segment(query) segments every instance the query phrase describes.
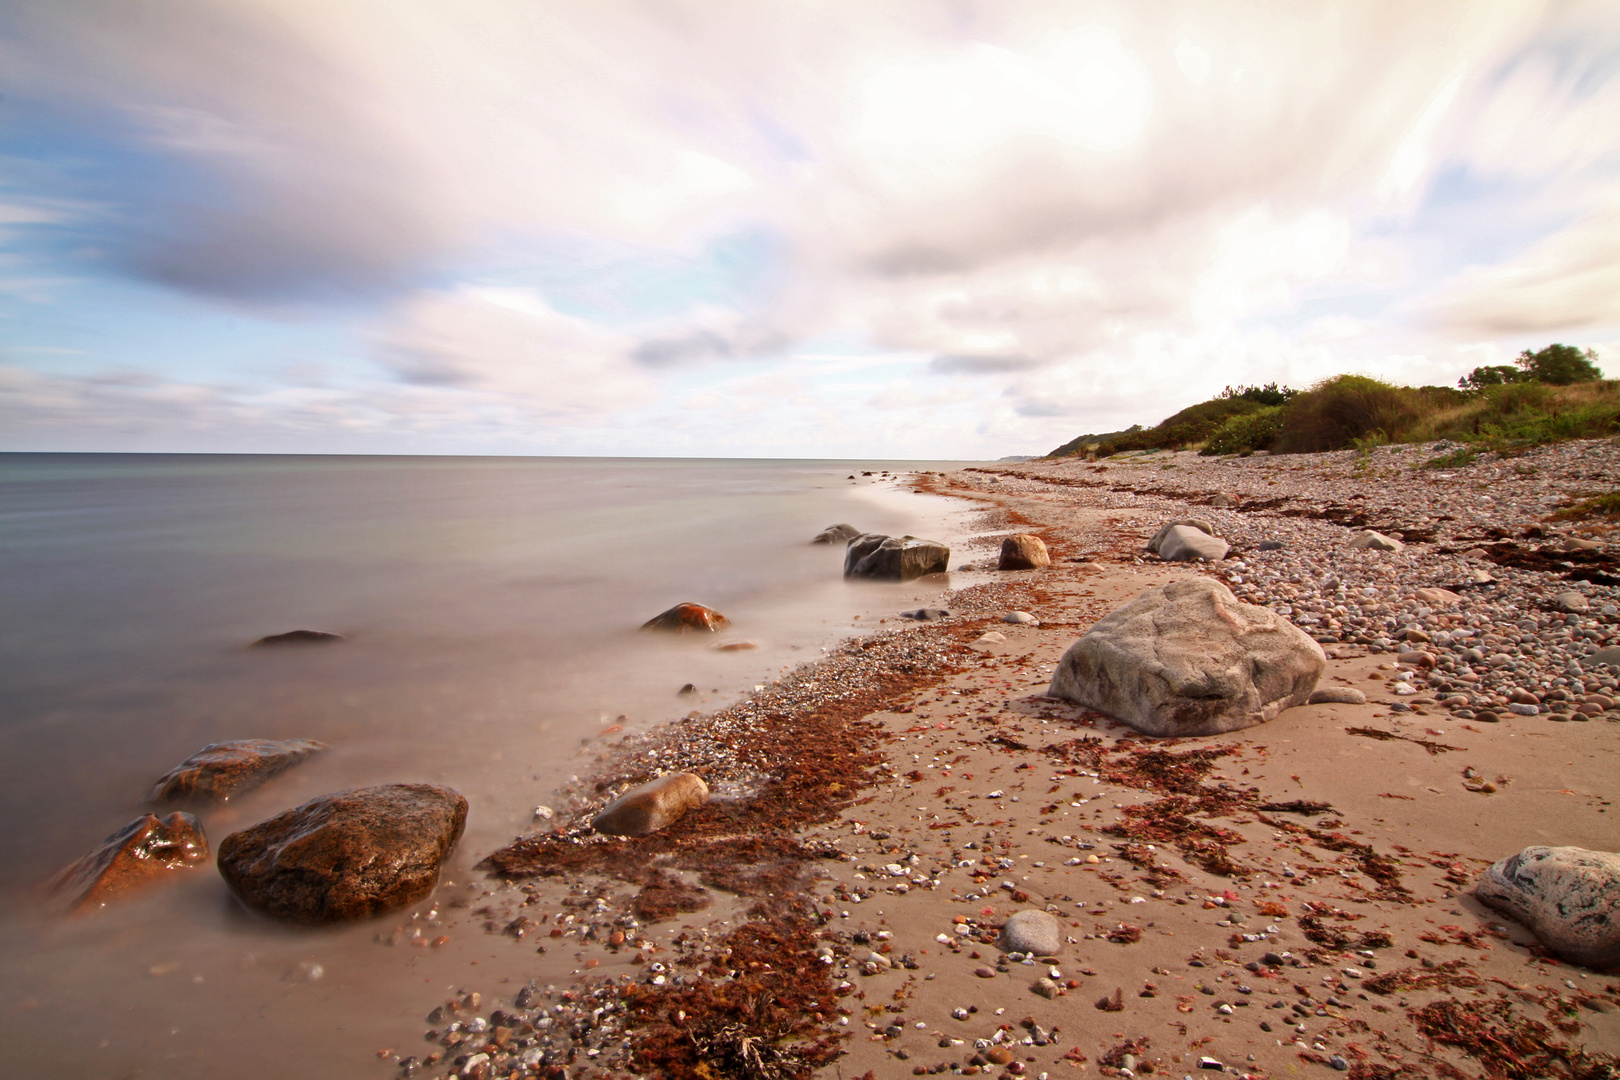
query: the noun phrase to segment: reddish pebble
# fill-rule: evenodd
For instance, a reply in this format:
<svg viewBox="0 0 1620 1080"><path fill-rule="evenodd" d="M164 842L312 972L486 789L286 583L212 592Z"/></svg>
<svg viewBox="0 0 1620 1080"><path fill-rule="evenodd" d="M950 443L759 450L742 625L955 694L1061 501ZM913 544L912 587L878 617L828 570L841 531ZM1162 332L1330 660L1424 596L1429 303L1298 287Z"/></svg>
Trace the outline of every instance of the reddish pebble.
<svg viewBox="0 0 1620 1080"><path fill-rule="evenodd" d="M981 978L994 978L997 974L994 968L986 966L981 966L974 969L974 974Z"/></svg>
<svg viewBox="0 0 1620 1080"><path fill-rule="evenodd" d="M600 960L593 958L585 961L585 968L590 969L599 966Z"/></svg>
<svg viewBox="0 0 1620 1080"><path fill-rule="evenodd" d="M432 941L432 946L439 947L448 943L450 939L447 935L441 935Z"/></svg>

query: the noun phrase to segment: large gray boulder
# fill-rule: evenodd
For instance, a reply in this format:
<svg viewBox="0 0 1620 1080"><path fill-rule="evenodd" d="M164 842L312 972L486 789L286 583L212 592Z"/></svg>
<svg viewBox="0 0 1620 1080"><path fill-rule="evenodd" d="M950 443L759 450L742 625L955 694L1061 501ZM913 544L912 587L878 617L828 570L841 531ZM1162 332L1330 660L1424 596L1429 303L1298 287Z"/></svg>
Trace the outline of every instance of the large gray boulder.
<svg viewBox="0 0 1620 1080"><path fill-rule="evenodd" d="M1200 518L1185 517L1167 523L1161 527L1147 545L1149 551L1155 554L1161 554L1161 547L1165 539L1173 529L1183 526L1190 527L1211 536L1219 536L1216 528L1207 520Z"/></svg>
<svg viewBox="0 0 1620 1080"><path fill-rule="evenodd" d="M1474 893L1483 903L1528 927L1542 944L1564 959L1601 971L1620 965L1620 854L1572 847L1537 846L1528 847L1489 866Z"/></svg>
<svg viewBox="0 0 1620 1080"><path fill-rule="evenodd" d="M943 572L947 569L950 553L949 547L939 542L908 536L894 537L881 534L869 533L853 538L847 545L844 573L846 577L907 580L933 573Z"/></svg>
<svg viewBox="0 0 1620 1080"><path fill-rule="evenodd" d="M1201 575L1150 588L1101 619L1064 654L1050 684L1049 694L1104 712L1145 734L1168 737L1207 735L1244 728L1273 720L1282 710L1306 702L1326 668L1326 658L1318 643L1271 610L1239 602L1222 583Z"/></svg>
<svg viewBox="0 0 1620 1080"><path fill-rule="evenodd" d="M441 863L463 832L468 806L466 799L452 789L428 784L393 784L343 791L323 796L225 838L218 849L218 869L230 888L246 905L290 922L313 924L366 918L422 899L435 888Z"/></svg>
<svg viewBox="0 0 1620 1080"><path fill-rule="evenodd" d="M1214 562L1224 559L1229 550L1229 545L1226 540L1208 534L1188 525L1177 525L1169 528L1159 543L1158 553L1165 561L1188 561L1199 559Z"/></svg>

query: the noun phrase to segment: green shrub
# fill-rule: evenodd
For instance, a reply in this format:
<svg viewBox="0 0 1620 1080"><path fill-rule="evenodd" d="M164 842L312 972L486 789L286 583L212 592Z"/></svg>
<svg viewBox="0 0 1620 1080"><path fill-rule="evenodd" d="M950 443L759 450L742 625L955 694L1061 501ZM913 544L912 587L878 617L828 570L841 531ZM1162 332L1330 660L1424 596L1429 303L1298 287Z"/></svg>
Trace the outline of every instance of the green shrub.
<svg viewBox="0 0 1620 1080"><path fill-rule="evenodd" d="M1366 376L1344 375L1328 379L1296 397L1284 408L1283 429L1277 440L1277 449L1283 452L1316 452L1343 449L1375 435L1385 441L1400 441L1404 435L1424 414L1422 398L1417 391L1392 385Z"/></svg>
<svg viewBox="0 0 1620 1080"><path fill-rule="evenodd" d="M1555 385L1568 385L1578 382L1598 381L1603 377L1595 362L1597 353L1589 348L1583 352L1575 347L1562 344L1554 344L1534 353L1525 349L1514 362L1523 370L1525 378Z"/></svg>
<svg viewBox="0 0 1620 1080"><path fill-rule="evenodd" d="M1207 456L1251 453L1257 450L1269 450L1282 430L1283 407L1277 406L1262 409L1255 412L1231 417L1209 437L1200 453Z"/></svg>

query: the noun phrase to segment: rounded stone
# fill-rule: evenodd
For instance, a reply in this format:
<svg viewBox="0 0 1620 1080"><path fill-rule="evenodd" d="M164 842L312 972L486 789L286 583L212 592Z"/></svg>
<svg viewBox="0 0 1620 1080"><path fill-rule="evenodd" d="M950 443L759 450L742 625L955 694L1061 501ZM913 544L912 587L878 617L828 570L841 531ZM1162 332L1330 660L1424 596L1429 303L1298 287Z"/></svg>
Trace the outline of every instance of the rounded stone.
<svg viewBox="0 0 1620 1080"><path fill-rule="evenodd" d="M998 569L1004 571L1039 569L1050 565L1050 556L1044 541L1040 537L1030 534L1015 534L1004 538L1000 551Z"/></svg>
<svg viewBox="0 0 1620 1080"><path fill-rule="evenodd" d="M1026 909L1010 915L1001 928L1001 945L1004 951L1025 953L1037 956L1055 956L1061 947L1062 941L1060 926L1056 918L1048 912L1035 909Z"/></svg>

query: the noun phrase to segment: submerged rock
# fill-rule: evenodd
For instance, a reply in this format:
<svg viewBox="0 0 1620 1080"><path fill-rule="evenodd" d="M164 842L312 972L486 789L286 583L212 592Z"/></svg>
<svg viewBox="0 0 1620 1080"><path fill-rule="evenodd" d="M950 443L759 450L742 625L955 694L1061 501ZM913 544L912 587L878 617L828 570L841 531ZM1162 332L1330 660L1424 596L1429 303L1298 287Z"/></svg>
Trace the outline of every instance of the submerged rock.
<svg viewBox="0 0 1620 1080"><path fill-rule="evenodd" d="M1004 571L1037 569L1049 566L1051 561L1047 547L1040 537L1029 534L1014 534L1003 539L999 557L998 569Z"/></svg>
<svg viewBox="0 0 1620 1080"><path fill-rule="evenodd" d="M406 905L427 896L436 884L441 863L463 832L468 803L453 789L429 784L391 784L337 792L321 797L225 838L219 847L218 869L232 890L248 906L290 922L312 924L364 918Z"/></svg>
<svg viewBox="0 0 1620 1080"><path fill-rule="evenodd" d="M900 613L900 617L910 620L919 621L937 621L949 617L951 612L945 609L920 608L922 609L909 610Z"/></svg>
<svg viewBox="0 0 1620 1080"><path fill-rule="evenodd" d="M343 635L327 632L304 629L300 629L268 636L253 641L253 647L323 644L341 642L345 640Z"/></svg>
<svg viewBox="0 0 1620 1080"><path fill-rule="evenodd" d="M950 548L940 542L908 536L895 537L868 532L851 540L847 544L844 577L908 580L933 573L944 572L948 567Z"/></svg>
<svg viewBox="0 0 1620 1080"><path fill-rule="evenodd" d="M148 812L105 839L102 845L61 871L51 882L51 891L67 896L70 910L79 913L97 909L206 861L210 852L203 830L194 815L177 811L162 819Z"/></svg>
<svg viewBox="0 0 1620 1080"><path fill-rule="evenodd" d="M698 632L714 632L730 625L730 620L722 614L701 604L686 602L678 604L644 623L641 630L656 630L679 633Z"/></svg>
<svg viewBox="0 0 1620 1080"><path fill-rule="evenodd" d="M599 833L626 836L643 836L660 830L677 820L689 810L708 801L710 792L705 782L694 773L675 773L664 776L626 792L603 809L592 821L592 828Z"/></svg>
<svg viewBox="0 0 1620 1080"><path fill-rule="evenodd" d="M207 745L159 778L146 800L155 803L194 802L227 802L232 795L244 792L327 747L315 740L276 740L251 739L227 741Z"/></svg>
<svg viewBox="0 0 1620 1080"><path fill-rule="evenodd" d="M848 523L840 523L828 527L819 533L812 539L811 544L821 544L845 543L849 540L861 535L861 530Z"/></svg>
<svg viewBox="0 0 1620 1080"><path fill-rule="evenodd" d="M1485 904L1528 927L1542 944L1564 959L1602 971L1620 964L1620 854L1572 847L1550 847L1534 845L1490 865L1476 889L1476 896Z"/></svg>
<svg viewBox="0 0 1620 1080"><path fill-rule="evenodd" d="M1268 722L1285 709L1307 701L1327 665L1321 646L1282 617L1265 608L1239 602L1223 584L1200 575L1152 587L1101 619L1064 654L1051 682L1048 694L1102 711L1149 735L1175 737L1214 734Z"/></svg>

